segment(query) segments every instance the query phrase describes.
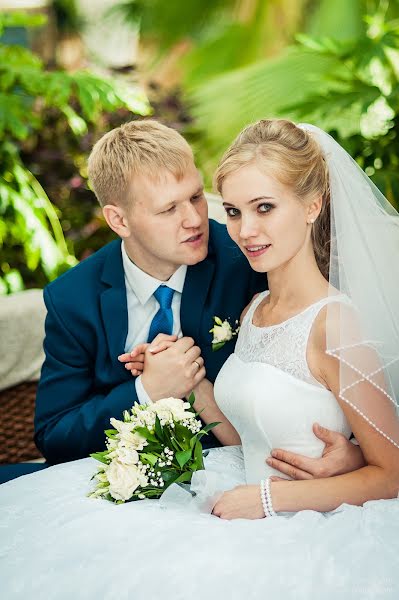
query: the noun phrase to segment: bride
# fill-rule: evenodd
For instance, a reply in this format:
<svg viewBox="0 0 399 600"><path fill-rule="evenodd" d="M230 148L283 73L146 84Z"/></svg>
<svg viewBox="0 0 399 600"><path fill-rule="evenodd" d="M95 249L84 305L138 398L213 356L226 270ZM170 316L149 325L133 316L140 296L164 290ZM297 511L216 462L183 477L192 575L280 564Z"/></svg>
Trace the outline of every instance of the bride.
<svg viewBox="0 0 399 600"><path fill-rule="evenodd" d="M399 553L399 423L395 395L399 390L399 292L394 273L399 236L398 215L354 162L330 136L315 127L278 120L264 120L247 127L230 146L216 171L216 184L223 198L229 234L247 257L253 269L267 274L269 290L258 295L244 312L235 352L226 362L213 387L205 380L196 388L196 407L205 421L224 420L214 431L226 446L209 451L197 498L208 501L208 514L180 488L169 488L160 502L147 500L118 506L86 498L94 465L91 458L56 466L29 477L14 480L0 489L0 575L5 598L40 598L159 598L243 598L398 598ZM275 446L312 458L322 455L322 443L311 431L314 422L357 439L365 458L365 466L353 472L325 479L281 480L273 455L264 464L264 456Z"/></svg>

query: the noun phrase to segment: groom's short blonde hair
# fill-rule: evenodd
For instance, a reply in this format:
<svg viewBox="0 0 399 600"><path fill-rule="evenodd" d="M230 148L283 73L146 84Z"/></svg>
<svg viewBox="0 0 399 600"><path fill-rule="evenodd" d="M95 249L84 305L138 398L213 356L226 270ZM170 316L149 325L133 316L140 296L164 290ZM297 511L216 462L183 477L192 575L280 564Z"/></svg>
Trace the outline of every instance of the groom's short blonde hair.
<svg viewBox="0 0 399 600"><path fill-rule="evenodd" d="M188 143L177 131L154 120L131 121L112 130L106 134L95 144L89 157L88 166L88 172L90 181L100 205L113 204L125 204L133 197L132 190L135 175L143 174L154 180L159 180L167 172L172 173L180 181L187 169L193 162L193 153Z"/></svg>

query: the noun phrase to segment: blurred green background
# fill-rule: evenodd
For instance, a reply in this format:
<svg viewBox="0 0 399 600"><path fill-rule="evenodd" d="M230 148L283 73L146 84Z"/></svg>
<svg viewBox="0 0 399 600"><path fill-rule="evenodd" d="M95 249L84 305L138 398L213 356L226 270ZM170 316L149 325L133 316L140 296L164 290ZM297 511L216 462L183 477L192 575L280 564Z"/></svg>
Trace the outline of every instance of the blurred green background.
<svg viewBox="0 0 399 600"><path fill-rule="evenodd" d="M15 9L18 2L4 2L0 14L0 294L9 293L31 287L41 287L113 238L104 221L87 180L87 157L94 142L105 132L127 120L152 116L181 131L194 147L197 163L204 175L207 186L211 191L212 174L222 153L243 126L258 119L279 116L311 122L329 131L354 157L397 209L399 204L399 2L391 0L196 0L134 0L122 1L57 0L25 3L25 13Z"/></svg>

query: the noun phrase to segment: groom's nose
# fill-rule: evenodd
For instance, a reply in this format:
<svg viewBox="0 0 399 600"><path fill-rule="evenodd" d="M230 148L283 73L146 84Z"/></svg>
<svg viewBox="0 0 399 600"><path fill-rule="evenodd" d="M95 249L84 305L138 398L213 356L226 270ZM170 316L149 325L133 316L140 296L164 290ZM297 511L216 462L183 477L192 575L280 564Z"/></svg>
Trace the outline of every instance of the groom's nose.
<svg viewBox="0 0 399 600"><path fill-rule="evenodd" d="M190 203L185 206L183 210L184 211L183 216L182 223L183 227L188 229L191 228L196 228L200 226L202 222L202 218L195 205Z"/></svg>

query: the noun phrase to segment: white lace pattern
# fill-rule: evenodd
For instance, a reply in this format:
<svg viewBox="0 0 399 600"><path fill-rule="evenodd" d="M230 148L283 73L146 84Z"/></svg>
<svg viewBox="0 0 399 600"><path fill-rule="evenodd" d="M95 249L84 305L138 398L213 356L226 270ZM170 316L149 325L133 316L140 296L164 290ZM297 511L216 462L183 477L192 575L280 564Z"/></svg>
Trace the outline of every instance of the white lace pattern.
<svg viewBox="0 0 399 600"><path fill-rule="evenodd" d="M321 309L329 303L339 300L340 301L349 302L348 298L344 296L326 297L308 307L303 311L279 324L263 327L253 325L253 317L256 309L269 292L269 290L259 294L252 303L243 320L240 333L237 342L235 352L243 362L257 362L266 363L286 372L296 378L319 387L324 387L313 376L309 369L306 356L309 336L314 322Z"/></svg>

